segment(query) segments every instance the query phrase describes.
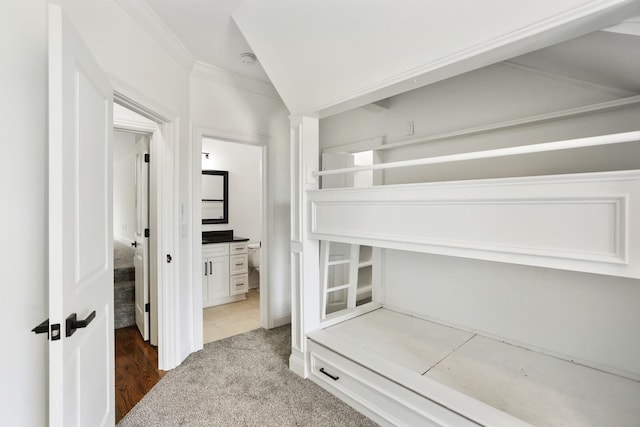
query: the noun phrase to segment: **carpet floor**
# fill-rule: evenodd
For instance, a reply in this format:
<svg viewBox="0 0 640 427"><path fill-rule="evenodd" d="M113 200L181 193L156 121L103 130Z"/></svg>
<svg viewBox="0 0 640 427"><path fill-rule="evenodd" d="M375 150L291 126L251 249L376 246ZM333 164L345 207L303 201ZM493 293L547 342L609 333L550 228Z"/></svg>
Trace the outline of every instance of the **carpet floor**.
<svg viewBox="0 0 640 427"><path fill-rule="evenodd" d="M304 380L288 369L291 340L289 325L271 330L259 329L207 344L202 351L192 354L177 368L168 372L158 383L119 423L119 427L140 426L351 426L375 426L376 424L309 380Z"/></svg>

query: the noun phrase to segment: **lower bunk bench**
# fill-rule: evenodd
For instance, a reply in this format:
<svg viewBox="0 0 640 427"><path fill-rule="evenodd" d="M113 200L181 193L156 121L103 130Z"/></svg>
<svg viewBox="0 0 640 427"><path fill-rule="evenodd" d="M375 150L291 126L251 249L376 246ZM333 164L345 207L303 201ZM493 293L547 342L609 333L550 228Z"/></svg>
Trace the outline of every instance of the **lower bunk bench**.
<svg viewBox="0 0 640 427"><path fill-rule="evenodd" d="M336 325L307 334L312 380L383 425L432 426L640 426L640 382L628 379L472 333L381 308Z"/></svg>

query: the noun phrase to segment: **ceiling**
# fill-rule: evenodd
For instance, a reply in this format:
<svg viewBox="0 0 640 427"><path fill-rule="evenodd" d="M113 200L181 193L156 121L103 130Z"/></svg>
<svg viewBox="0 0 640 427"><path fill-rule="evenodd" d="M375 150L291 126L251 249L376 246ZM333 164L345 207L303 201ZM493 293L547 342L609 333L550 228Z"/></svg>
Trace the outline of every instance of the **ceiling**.
<svg viewBox="0 0 640 427"><path fill-rule="evenodd" d="M252 51L230 15L244 0L144 0L197 60L252 78L269 83L269 79L259 62L249 65L241 63L240 54Z"/></svg>
<svg viewBox="0 0 640 427"><path fill-rule="evenodd" d="M391 75L411 68L407 61L417 58L411 52L424 52L428 39L420 36L428 11L433 11L434 5L424 4L420 19L412 19L413 13L394 7L399 3L389 2L388 13L380 15L361 10L357 22L347 6L355 2L340 2L342 13L315 2L284 1L290 13L296 9L301 22L334 22L333 31L329 32L326 27L308 28L307 35L317 35L303 41L295 40L304 34L301 23L293 22L289 13L273 15L272 10L278 2L234 0L144 0L147 4L197 60L251 78L266 82L271 82L261 64L246 65L240 62L240 53L253 52L231 15L245 3L252 3L260 6L257 23L269 37L253 38L254 48L265 55L265 64L281 96L298 110L310 105L322 105L329 93L335 100L340 83L343 92L381 79L386 71L379 67L392 65ZM634 18L614 32L598 31L552 46L510 59L508 62L528 69L595 85L624 97L640 93L640 18ZM393 33L386 30L393 19L405 22L403 31L396 25ZM380 64L381 55L387 47L390 61ZM419 40L415 45L407 44L406 40ZM356 27L367 30L360 34L355 32ZM432 28L442 20L441 15L433 23ZM299 37L290 37L297 27ZM437 39L436 31L430 34L431 39ZM399 43L388 44L395 37ZM325 13L324 21L317 17ZM446 23L443 29L453 29ZM308 47L304 49L295 49L300 45ZM497 24L488 21L489 27Z"/></svg>

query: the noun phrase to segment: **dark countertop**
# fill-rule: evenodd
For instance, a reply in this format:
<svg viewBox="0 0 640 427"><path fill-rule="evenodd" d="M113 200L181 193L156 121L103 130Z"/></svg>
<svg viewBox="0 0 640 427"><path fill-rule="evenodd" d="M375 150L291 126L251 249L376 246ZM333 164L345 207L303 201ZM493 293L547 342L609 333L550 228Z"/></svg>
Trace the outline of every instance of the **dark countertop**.
<svg viewBox="0 0 640 427"><path fill-rule="evenodd" d="M202 232L202 244L228 243L235 242L245 242L250 240L249 238L245 238L240 236L234 236L232 230L224 230L222 231L208 231Z"/></svg>

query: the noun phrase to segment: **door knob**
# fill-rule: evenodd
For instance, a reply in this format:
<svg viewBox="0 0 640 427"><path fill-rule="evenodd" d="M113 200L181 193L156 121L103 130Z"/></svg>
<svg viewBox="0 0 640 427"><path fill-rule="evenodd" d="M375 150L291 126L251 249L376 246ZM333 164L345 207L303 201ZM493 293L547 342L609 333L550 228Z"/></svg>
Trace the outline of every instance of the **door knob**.
<svg viewBox="0 0 640 427"><path fill-rule="evenodd" d="M135 242L131 243L131 246L135 248L139 245L138 244L137 241L133 241Z"/></svg>
<svg viewBox="0 0 640 427"><path fill-rule="evenodd" d="M88 316L83 320L77 320L77 314L75 313L71 314L66 320L66 337L70 337L75 333L76 329L83 328L87 327L96 316L96 312L95 310Z"/></svg>

